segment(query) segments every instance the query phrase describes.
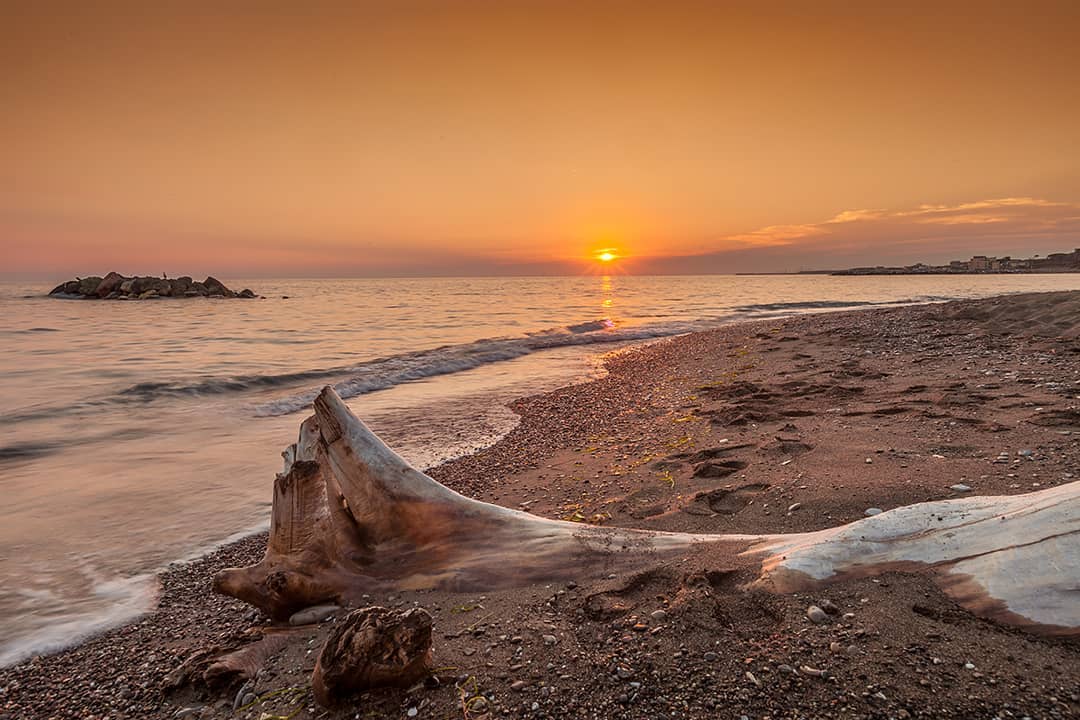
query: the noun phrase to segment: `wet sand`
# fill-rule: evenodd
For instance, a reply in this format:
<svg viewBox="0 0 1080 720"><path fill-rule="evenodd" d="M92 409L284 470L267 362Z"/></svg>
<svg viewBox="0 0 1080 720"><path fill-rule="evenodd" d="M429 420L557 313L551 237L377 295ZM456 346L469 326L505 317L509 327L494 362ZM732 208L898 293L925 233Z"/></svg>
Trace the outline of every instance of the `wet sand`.
<svg viewBox="0 0 1080 720"><path fill-rule="evenodd" d="M261 636L267 622L254 611L208 589L213 571L258 560L266 535L250 538L162 574L160 607L151 615L66 652L0 671L0 717L275 717L315 718L394 717L543 717L1068 717L1080 710L1080 647L1075 640L1041 638L973 616L950 601L926 577L899 573L838 583L811 595L780 596L739 589L753 571L731 558L701 556L589 585L553 584L476 596L418 591L370 598L373 605L426 608L435 618L436 687L374 693L329 714L316 707L306 687L327 625L302 629L250 687L160 689L163 677L199 649L237 645ZM467 495L545 516L611 525L700 532L786 533L826 528L861 518L866 510L955 497L958 482L977 494L1014 494L1071 481L1080 470L1080 293L1053 293L761 321L662 341L611 356L606 378L513 403L523 422L497 446L433 470L434 478ZM805 615L807 605L828 600L850 615L816 626ZM233 712L249 691L259 701Z"/></svg>

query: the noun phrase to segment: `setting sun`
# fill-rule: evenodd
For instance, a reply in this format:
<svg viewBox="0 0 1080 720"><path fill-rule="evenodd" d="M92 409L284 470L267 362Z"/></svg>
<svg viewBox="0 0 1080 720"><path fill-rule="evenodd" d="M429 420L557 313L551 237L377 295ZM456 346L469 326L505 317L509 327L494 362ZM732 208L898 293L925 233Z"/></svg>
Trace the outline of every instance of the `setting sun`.
<svg viewBox="0 0 1080 720"><path fill-rule="evenodd" d="M609 263L619 258L619 255L612 249L604 249L597 252L595 256L595 259L603 263Z"/></svg>

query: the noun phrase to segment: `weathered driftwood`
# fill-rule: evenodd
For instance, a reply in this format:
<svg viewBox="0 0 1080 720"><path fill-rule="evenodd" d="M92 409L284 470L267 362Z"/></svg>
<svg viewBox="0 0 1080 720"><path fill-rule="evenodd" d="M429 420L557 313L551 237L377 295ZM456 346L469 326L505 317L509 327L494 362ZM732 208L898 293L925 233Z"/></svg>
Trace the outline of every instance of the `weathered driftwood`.
<svg viewBox="0 0 1080 720"><path fill-rule="evenodd" d="M320 705L329 706L351 694L375 688L390 686L407 687L428 676L431 670L432 618L424 609L416 608L403 611L376 606L354 611L334 626L320 654L312 676L312 689Z"/></svg>
<svg viewBox="0 0 1080 720"><path fill-rule="evenodd" d="M617 569L676 561L696 549L722 548L762 563L756 585L779 592L803 590L840 578L871 575L897 569L929 573L950 596L974 613L1053 634L1078 634L1080 621L1080 481L1020 496L966 498L912 505L825 531L786 535L699 535L589 526L547 519L462 497L413 468L376 437L328 387L315 400L315 415L302 423L299 440L285 451L285 471L275 481L271 534L265 558L255 567L225 570L215 578L215 589L249 602L276 619L285 620L296 610L323 602L358 605L363 595L379 590L435 588L466 591L518 586L541 581L598 577Z"/></svg>

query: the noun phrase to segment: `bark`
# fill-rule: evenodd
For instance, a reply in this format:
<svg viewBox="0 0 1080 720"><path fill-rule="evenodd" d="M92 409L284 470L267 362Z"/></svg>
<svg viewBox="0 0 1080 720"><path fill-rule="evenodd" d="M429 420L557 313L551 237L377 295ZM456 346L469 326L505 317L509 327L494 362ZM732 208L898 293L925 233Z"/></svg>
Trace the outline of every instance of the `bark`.
<svg viewBox="0 0 1080 720"><path fill-rule="evenodd" d="M480 591L558 580L590 580L612 572L674 562L694 551L738 552L761 567L755 585L779 592L805 590L829 581L899 569L930 573L944 590L965 607L984 616L1054 634L1076 634L1080 628L1080 481L1025 495L971 498L916 504L821 532L782 535L700 535L590 526L547 519L463 497L415 469L379 440L328 386L314 402L315 415L302 423L298 442L285 450L285 470L275 481L271 533L265 558L255 567L225 570L214 579L215 589L251 603L275 619L284 620L301 608L328 602L357 606L362 595L380 591L435 588L453 591Z"/></svg>
<svg viewBox="0 0 1080 720"><path fill-rule="evenodd" d="M351 694L386 686L406 687L428 676L431 670L432 618L425 610L416 608L405 611L376 607L369 607L351 613L335 626L323 647L312 676L312 689L320 705L328 707Z"/></svg>

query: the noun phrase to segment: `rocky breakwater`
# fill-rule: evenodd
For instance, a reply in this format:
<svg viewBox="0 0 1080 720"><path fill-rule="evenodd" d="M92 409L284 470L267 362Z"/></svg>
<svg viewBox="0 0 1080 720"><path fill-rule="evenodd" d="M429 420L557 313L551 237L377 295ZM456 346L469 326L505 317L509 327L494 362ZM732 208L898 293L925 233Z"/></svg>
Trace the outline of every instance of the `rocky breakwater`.
<svg viewBox="0 0 1080 720"><path fill-rule="evenodd" d="M251 289L245 289L235 293L214 277L208 277L203 281L194 281L191 277L167 278L145 276L127 277L115 272L110 272L104 277L91 276L68 281L59 285L51 291L49 295L93 299L112 299L119 300L146 299L170 297L179 298L213 297L232 298L253 298L258 297Z"/></svg>

